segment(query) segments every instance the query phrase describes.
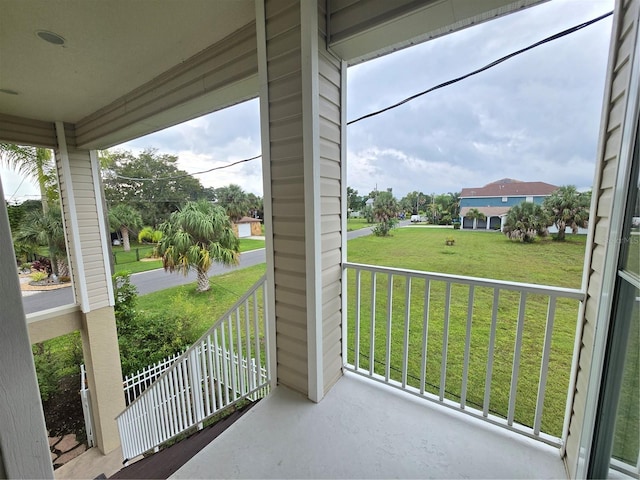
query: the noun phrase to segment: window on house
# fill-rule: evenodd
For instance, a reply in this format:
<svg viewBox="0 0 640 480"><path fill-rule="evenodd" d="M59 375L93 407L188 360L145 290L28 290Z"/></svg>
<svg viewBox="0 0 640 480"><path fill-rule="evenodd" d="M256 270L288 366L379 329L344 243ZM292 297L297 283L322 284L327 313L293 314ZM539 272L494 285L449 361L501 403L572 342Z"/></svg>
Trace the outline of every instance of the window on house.
<svg viewBox="0 0 640 480"><path fill-rule="evenodd" d="M532 203L533 201L533 196L527 196L526 198L526 202L528 202Z"/></svg>
<svg viewBox="0 0 640 480"><path fill-rule="evenodd" d="M503 203L507 202L507 197L502 197L502 201Z"/></svg>

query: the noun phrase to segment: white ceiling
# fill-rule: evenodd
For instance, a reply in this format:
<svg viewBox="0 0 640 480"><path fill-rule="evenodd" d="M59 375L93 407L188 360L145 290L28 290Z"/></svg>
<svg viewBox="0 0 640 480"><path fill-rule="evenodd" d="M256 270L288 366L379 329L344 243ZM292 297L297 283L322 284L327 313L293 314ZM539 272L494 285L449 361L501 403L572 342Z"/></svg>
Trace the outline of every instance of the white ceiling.
<svg viewBox="0 0 640 480"><path fill-rule="evenodd" d="M0 94L0 112L39 120L75 123L219 40L255 19L254 0L58 0L0 0L0 88L17 91L18 95ZM66 41L64 46L51 45L36 37L36 30L48 30L61 35Z"/></svg>

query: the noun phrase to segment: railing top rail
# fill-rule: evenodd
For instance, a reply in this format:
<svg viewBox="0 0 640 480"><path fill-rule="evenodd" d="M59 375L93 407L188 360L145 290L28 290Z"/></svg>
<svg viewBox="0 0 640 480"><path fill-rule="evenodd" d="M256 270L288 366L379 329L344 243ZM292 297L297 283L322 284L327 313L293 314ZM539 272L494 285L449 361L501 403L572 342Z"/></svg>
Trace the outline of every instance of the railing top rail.
<svg viewBox="0 0 640 480"><path fill-rule="evenodd" d="M529 293L550 295L551 296L576 299L582 301L586 299L586 294L583 290L561 287L516 282L500 280L439 273L364 264L348 262L343 262L343 269L351 268L366 271L399 275L431 280L436 280L455 283L493 288L498 287L509 290L525 291Z"/></svg>
<svg viewBox="0 0 640 480"><path fill-rule="evenodd" d="M239 300L235 302L233 306L228 309L223 315L186 350L180 356L175 358L174 363L177 364L187 357L203 340L217 328L218 328L225 319L245 303L245 301L259 289L266 282L266 275L263 275ZM116 420L133 405L142 400L141 399L147 395L151 388L148 388L132 402L125 409L116 416ZM154 383L158 382L163 378L168 375L173 367L168 367L161 375L157 377Z"/></svg>

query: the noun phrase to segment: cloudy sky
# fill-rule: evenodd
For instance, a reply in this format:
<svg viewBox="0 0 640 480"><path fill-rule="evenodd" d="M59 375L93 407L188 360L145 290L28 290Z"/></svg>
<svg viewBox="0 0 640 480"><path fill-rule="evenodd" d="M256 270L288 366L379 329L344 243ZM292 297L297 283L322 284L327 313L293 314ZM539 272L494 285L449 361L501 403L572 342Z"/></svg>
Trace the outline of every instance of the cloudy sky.
<svg viewBox="0 0 640 480"><path fill-rule="evenodd" d="M348 127L347 183L364 195L374 189L392 188L398 199L413 190L431 193L458 191L507 177L528 181L542 181L558 185L573 184L581 188L590 188L593 176L611 23L609 18L575 33L527 52L483 73L436 91L398 108ZM614 9L612 0L556 0L547 3L352 67L348 71L347 118L352 119L394 103L406 97L476 69L498 58L560 31ZM117 149L139 152L146 148L157 148L159 152L178 155L180 167L189 172L196 172L260 154L259 101L254 100L121 145ZM218 187L236 182L247 191L262 195L261 164L259 160L196 177L206 186ZM6 199L21 200L37 194L36 187L18 176L0 168Z"/></svg>

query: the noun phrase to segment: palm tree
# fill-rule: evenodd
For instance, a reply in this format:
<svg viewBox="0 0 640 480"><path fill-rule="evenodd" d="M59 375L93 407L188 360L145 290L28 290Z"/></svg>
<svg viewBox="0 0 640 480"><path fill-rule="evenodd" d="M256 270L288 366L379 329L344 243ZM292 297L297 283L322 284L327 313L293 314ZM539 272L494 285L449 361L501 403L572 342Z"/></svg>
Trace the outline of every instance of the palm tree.
<svg viewBox="0 0 640 480"><path fill-rule="evenodd" d="M42 200L42 207L45 214L48 209L50 204L57 199L57 190L55 184L55 169L51 161L51 151L47 149L24 146L6 143L0 143L0 164L12 169L21 174L32 177L37 180L39 187Z"/></svg>
<svg viewBox="0 0 640 480"><path fill-rule="evenodd" d="M549 219L544 210L540 205L530 202L523 202L512 207L509 211L507 215L503 231L508 238L522 242L529 243L533 242L536 236L547 236L547 227L550 223Z"/></svg>
<svg viewBox="0 0 640 480"><path fill-rule="evenodd" d="M575 235L579 227L586 228L589 220L590 192L581 193L577 191L576 187L572 185L567 185L559 188L543 201L543 207L558 230L556 240L563 241L565 238L565 233L566 227L570 227Z"/></svg>
<svg viewBox="0 0 640 480"><path fill-rule="evenodd" d="M226 209L227 214L233 221L237 221L247 214L250 206L248 196L239 185L231 184L227 186L218 188L215 191L217 204Z"/></svg>
<svg viewBox="0 0 640 480"><path fill-rule="evenodd" d="M481 212L476 208L473 208L469 210L465 216L473 220L473 228L476 229L478 220L486 220L486 215Z"/></svg>
<svg viewBox="0 0 640 480"><path fill-rule="evenodd" d="M123 248L125 252L131 251L130 250L129 230L139 228L142 224L142 218L139 212L132 207L126 204L119 204L113 208L109 209L108 216L112 230L119 230L121 234L123 242Z"/></svg>
<svg viewBox="0 0 640 480"><path fill-rule="evenodd" d="M239 241L233 232L230 220L223 208L205 201L188 202L184 208L179 211L172 213L168 221L160 225L159 229L163 234L156 250L163 260L164 269L171 272L178 271L186 274L192 269L197 272L197 292L203 292L209 290L210 286L207 272L215 260L225 265L234 265L238 263Z"/></svg>
<svg viewBox="0 0 640 480"><path fill-rule="evenodd" d="M35 210L27 213L24 219L21 223L20 227L14 238L16 243L28 245L32 247L48 246L52 270L54 275L69 276L68 266L66 262L66 249L64 231L61 212L58 206L51 206L46 213Z"/></svg>

